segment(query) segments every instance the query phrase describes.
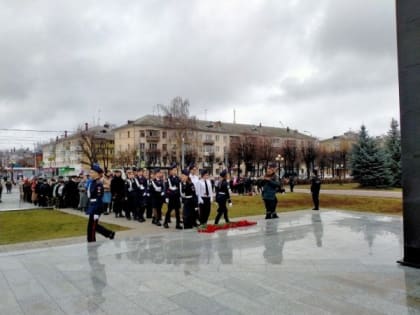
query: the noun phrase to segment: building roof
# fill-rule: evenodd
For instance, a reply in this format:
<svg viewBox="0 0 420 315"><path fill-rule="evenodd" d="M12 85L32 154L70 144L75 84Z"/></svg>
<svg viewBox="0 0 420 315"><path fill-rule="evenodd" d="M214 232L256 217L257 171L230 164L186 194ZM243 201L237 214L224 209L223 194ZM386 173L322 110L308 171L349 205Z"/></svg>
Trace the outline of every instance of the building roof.
<svg viewBox="0 0 420 315"><path fill-rule="evenodd" d="M242 135L240 134L253 135L262 135L274 137L291 138L297 138L302 139L313 140L316 138L297 132L299 131L286 128L281 128L259 125L244 124L230 123L218 121L198 120L197 118L195 125L194 130L206 132L213 132ZM130 127L139 126L170 129L171 128L164 116L150 115L140 117L136 120L127 123L114 129L116 131Z"/></svg>

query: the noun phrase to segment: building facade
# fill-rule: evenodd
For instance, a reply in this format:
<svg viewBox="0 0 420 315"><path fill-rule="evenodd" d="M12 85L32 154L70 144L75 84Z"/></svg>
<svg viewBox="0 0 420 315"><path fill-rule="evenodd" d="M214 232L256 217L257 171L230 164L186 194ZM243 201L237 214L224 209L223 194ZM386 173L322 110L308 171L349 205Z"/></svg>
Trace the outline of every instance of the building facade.
<svg viewBox="0 0 420 315"><path fill-rule="evenodd" d="M125 167L133 165L144 167L167 166L174 162L186 166L194 161L200 169L208 169L213 175L228 167L238 173L245 174L254 173L264 164L258 165L260 161L272 161L278 156L285 145L296 147L312 145L317 147L317 139L288 128L279 128L257 125L229 123L217 121L192 120L187 122L162 116L147 115L114 129L115 162L118 167ZM299 173L301 166L295 166ZM267 151L265 157L262 151Z"/></svg>

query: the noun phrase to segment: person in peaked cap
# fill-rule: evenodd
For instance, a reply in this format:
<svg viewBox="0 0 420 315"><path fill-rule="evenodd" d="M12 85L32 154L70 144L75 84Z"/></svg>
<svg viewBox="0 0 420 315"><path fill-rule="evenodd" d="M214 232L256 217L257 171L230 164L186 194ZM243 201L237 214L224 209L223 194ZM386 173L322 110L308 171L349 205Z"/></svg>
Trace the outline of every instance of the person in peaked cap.
<svg viewBox="0 0 420 315"><path fill-rule="evenodd" d="M211 182L209 178L208 172L205 168L201 172L201 178L198 185L199 189L197 193L198 200L200 211L200 225L207 224L211 209L211 203L213 200L212 186Z"/></svg>
<svg viewBox="0 0 420 315"><path fill-rule="evenodd" d="M199 181L198 170L196 165L193 161L189 166L190 175L191 180L195 187L195 192L198 193L199 189ZM198 226L200 224L199 219L199 208L197 203L197 207L195 208L194 217L195 215L194 222L194 226Z"/></svg>
<svg viewBox="0 0 420 315"><path fill-rule="evenodd" d="M227 179L227 172L228 171L224 170L219 174L221 178L216 189L216 201L218 204L217 214L215 220L215 224L218 224L221 217L223 215L226 223L230 223L228 216L228 210L226 204L228 202L230 207L232 204L230 197L230 191L229 193L230 188Z"/></svg>
<svg viewBox="0 0 420 315"><path fill-rule="evenodd" d="M164 228L169 228L170 219L172 211L175 210L176 222L176 229L182 229L180 222L180 210L181 206L180 199L180 179L177 175L177 164L173 163L169 168L169 174L165 184L166 188L166 194L167 210L164 223Z"/></svg>
<svg viewBox="0 0 420 315"><path fill-rule="evenodd" d="M190 173L188 169L184 169L181 176L180 193L183 203L183 215L184 229L191 229L195 224L195 209L197 206L197 199L195 187L190 178Z"/></svg>
<svg viewBox="0 0 420 315"><path fill-rule="evenodd" d="M153 212L153 216L152 223L158 226L161 226L162 208L165 197L165 189L160 168L154 168L154 179L151 180L150 193L151 200Z"/></svg>
<svg viewBox="0 0 420 315"><path fill-rule="evenodd" d="M89 181L87 189L87 193L89 200L89 206L87 211L89 216L87 231L87 242L96 242L96 232L97 232L110 239L114 239L116 233L112 231L99 224L99 218L102 213L103 208L102 203L102 199L104 192L103 183L102 185L101 179L103 172L102 168L97 164L92 164L90 172L91 181Z"/></svg>

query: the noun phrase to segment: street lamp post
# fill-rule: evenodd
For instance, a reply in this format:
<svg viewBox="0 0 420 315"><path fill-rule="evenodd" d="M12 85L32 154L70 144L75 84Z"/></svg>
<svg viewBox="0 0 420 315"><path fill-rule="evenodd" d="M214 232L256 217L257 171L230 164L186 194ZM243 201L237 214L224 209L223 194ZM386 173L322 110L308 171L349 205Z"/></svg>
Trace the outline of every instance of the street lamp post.
<svg viewBox="0 0 420 315"><path fill-rule="evenodd" d="M278 163L278 173L280 179L281 176L281 162L285 159L280 155L282 154L278 154L275 159L276 159L276 160Z"/></svg>

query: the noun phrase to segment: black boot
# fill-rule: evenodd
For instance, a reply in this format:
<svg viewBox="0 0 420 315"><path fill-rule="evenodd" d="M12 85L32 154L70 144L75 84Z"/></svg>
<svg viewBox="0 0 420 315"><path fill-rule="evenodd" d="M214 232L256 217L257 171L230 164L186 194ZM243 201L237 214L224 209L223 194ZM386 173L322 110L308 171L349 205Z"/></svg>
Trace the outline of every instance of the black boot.
<svg viewBox="0 0 420 315"><path fill-rule="evenodd" d="M163 224L164 228L168 229L169 227L168 223L166 222Z"/></svg>

